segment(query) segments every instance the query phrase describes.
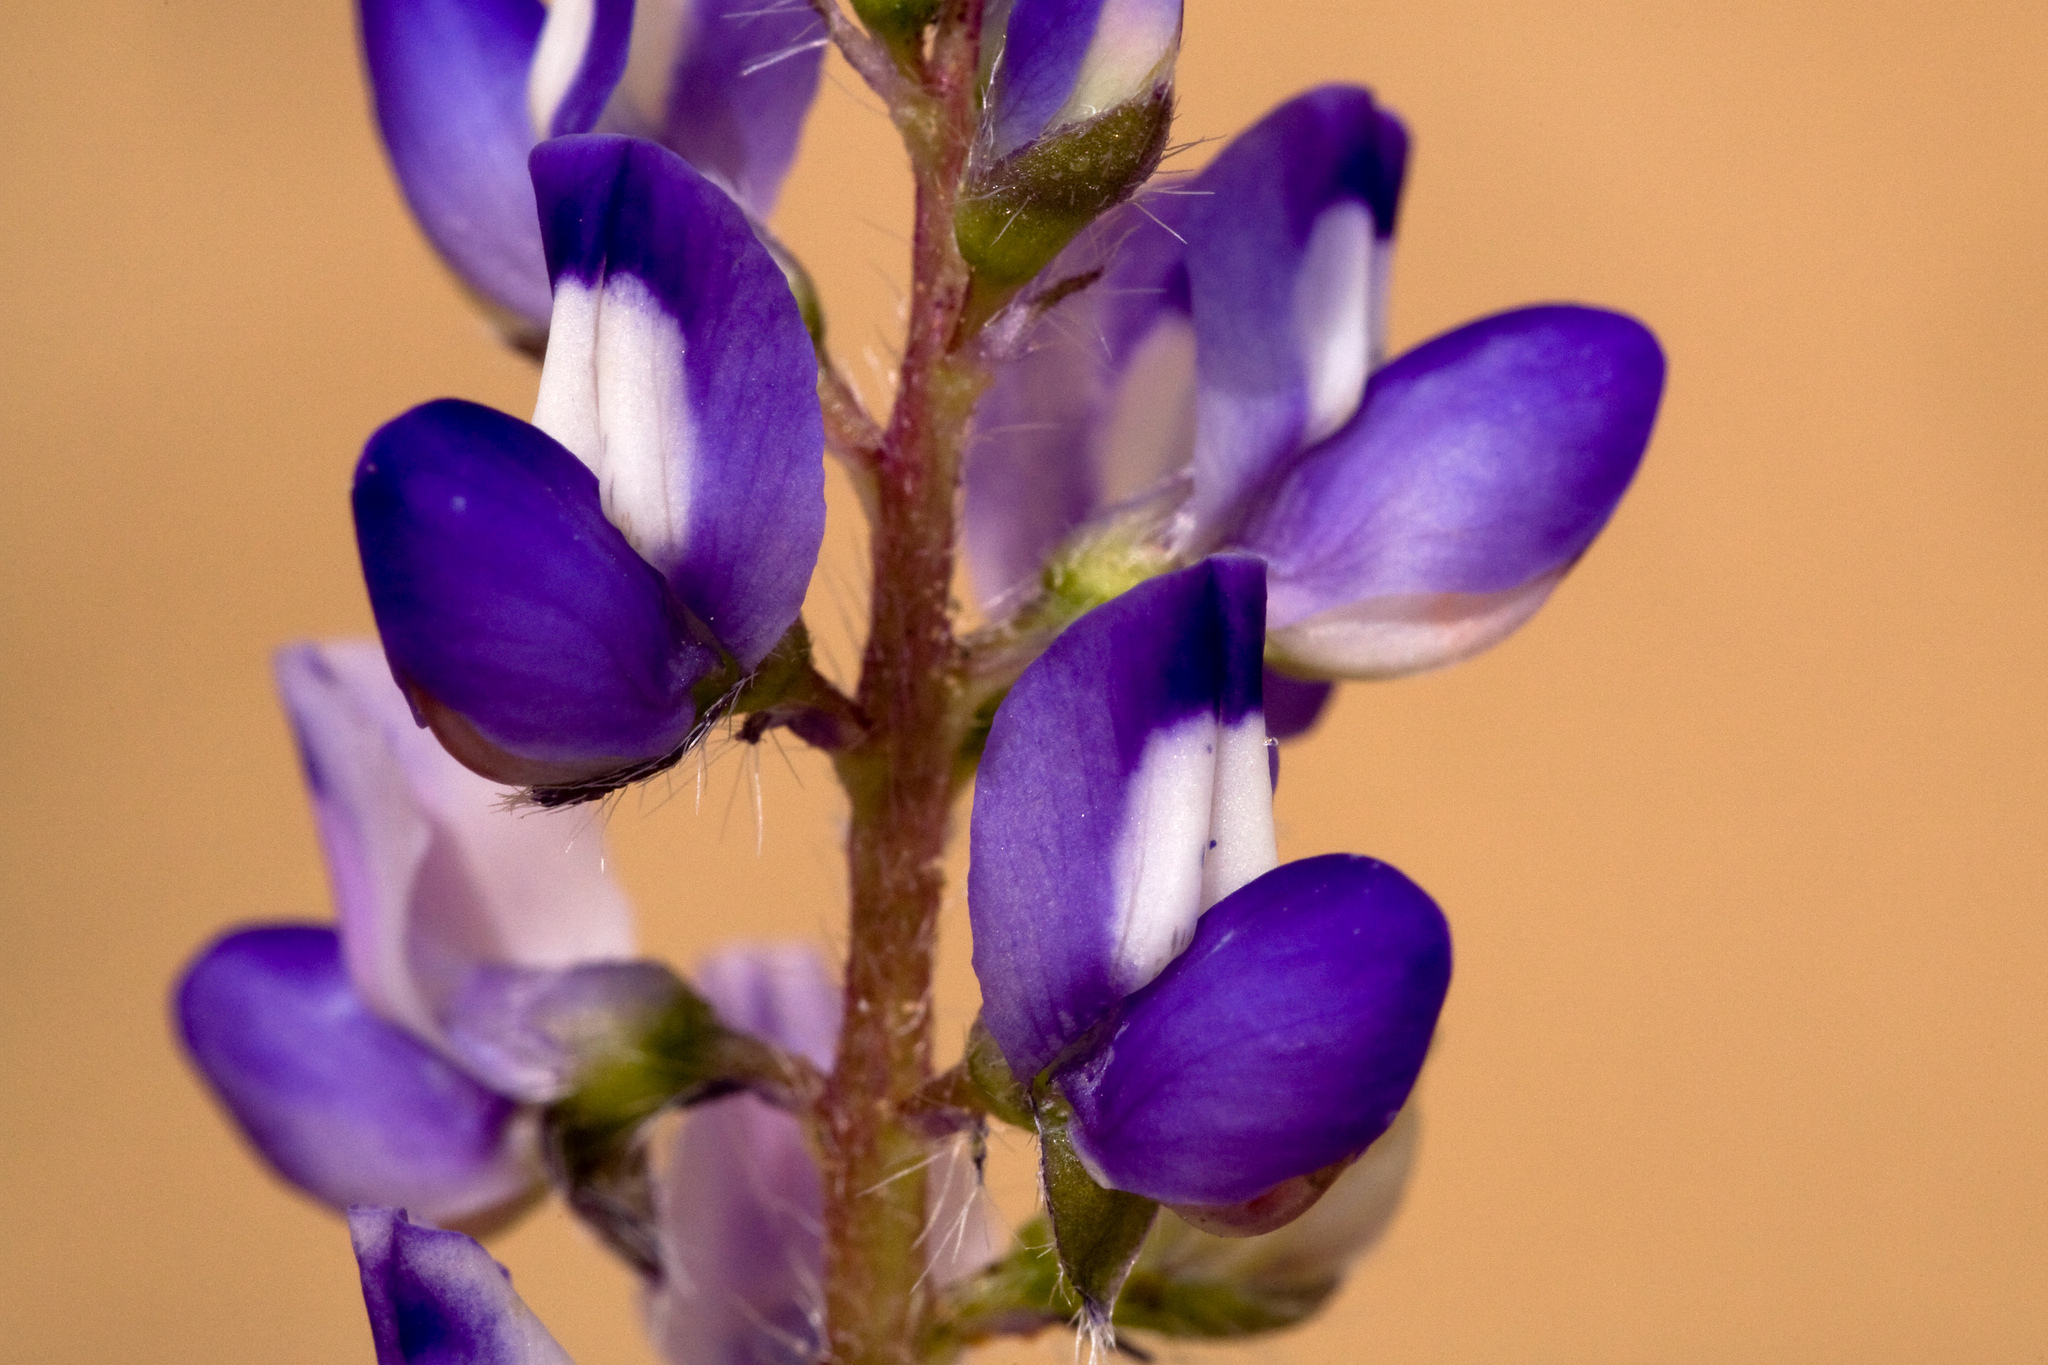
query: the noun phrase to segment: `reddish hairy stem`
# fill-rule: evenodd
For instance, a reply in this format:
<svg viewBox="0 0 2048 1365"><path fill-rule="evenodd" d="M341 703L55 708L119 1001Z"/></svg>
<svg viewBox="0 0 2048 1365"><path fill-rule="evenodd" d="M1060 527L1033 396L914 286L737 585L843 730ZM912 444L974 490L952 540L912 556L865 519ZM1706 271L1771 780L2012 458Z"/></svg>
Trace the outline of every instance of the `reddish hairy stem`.
<svg viewBox="0 0 2048 1365"><path fill-rule="evenodd" d="M927 1298L921 1290L928 1140L906 1110L930 1076L930 1001L933 951L955 758L965 734L957 647L949 611L955 536L955 496L964 428L986 379L977 362L953 349L968 291L968 272L954 242L955 193L973 132L980 0L953 0L935 33L923 92L897 109L918 178L910 323L896 403L874 461L872 614L857 701L873 727L864 743L838 757L838 768L852 803L848 846L851 912L845 1007L838 1062L819 1107L825 1178L827 1352L836 1365L908 1365L916 1360Z"/></svg>

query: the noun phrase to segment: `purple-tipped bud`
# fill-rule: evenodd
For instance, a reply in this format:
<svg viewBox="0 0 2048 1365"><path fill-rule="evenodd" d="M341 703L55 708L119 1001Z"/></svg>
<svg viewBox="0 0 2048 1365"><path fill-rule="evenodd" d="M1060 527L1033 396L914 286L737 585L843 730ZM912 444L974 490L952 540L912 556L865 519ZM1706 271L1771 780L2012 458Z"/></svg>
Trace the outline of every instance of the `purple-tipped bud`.
<svg viewBox="0 0 2048 1365"><path fill-rule="evenodd" d="M984 121L969 170L956 223L961 249L986 285L1014 288L1033 277L1088 223L1134 191L1156 169L1170 128L1173 70L1181 35L1182 0L1015 0L999 30L993 24L983 40L993 58Z"/></svg>

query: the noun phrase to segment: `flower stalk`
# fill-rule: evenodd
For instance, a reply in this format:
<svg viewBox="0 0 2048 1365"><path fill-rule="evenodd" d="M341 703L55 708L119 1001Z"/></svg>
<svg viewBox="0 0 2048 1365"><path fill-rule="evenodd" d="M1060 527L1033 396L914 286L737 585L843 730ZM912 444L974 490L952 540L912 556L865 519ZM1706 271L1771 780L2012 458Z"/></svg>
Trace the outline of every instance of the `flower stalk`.
<svg viewBox="0 0 2048 1365"><path fill-rule="evenodd" d="M907 1107L930 1076L932 962L957 752L964 736L958 652L950 610L956 539L955 506L965 431L987 377L959 333L971 281L953 234L955 199L974 131L981 0L953 0L938 19L920 93L895 105L912 156L917 194L910 323L896 402L874 461L873 606L857 701L873 724L867 742L839 756L838 771L852 803L848 845L851 922L840 1052L821 1105L825 1185L827 1351L833 1361L874 1365L916 1360L923 1313L920 1245L927 1211L926 1145Z"/></svg>

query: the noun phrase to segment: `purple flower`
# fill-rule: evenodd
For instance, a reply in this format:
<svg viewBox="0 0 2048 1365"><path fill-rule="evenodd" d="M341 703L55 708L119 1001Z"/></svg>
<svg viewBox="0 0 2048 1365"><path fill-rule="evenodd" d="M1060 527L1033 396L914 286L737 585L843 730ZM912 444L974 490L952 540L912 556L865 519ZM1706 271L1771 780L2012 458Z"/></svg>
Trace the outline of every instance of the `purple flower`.
<svg viewBox="0 0 2048 1365"><path fill-rule="evenodd" d="M402 1208L358 1207L349 1210L350 1233L358 1264L378 1365L570 1365L570 1358L513 1290L508 1272L478 1243L464 1234L413 1225Z"/></svg>
<svg viewBox="0 0 2048 1365"><path fill-rule="evenodd" d="M461 0L359 0L362 37L378 123L401 185L428 238L514 341L535 350L546 335L550 311L549 280L527 167L527 155L542 138L597 130L649 138L678 153L734 197L758 221L768 217L795 153L801 125L815 92L822 53L822 26L807 7L724 3L714 0Z"/></svg>
<svg viewBox="0 0 2048 1365"><path fill-rule="evenodd" d="M556 302L533 425L474 404L445 399L410 411L373 435L358 467L353 501L365 577L386 652L419 717L465 765L506 784L557 787L622 781L679 754L721 690L760 663L796 620L824 530L822 435L811 343L781 274L729 198L670 152L626 137L564 137L541 146L531 158Z"/></svg>
<svg viewBox="0 0 2048 1365"><path fill-rule="evenodd" d="M1488 647L1529 617L1604 525L1642 458L1665 373L1660 348L1641 324L1617 314L1567 305L1523 309L1468 324L1383 366L1388 271L1408 144L1404 128L1361 90L1326 86L1287 103L1235 140L1201 176L1105 218L1042 276L1049 286L1103 272L1039 318L980 406L967 476L966 547L982 595L999 609L1049 585L1088 605L1149 574L1218 550L1245 550L1268 561L1271 659L1296 678L1384 677L1440 666ZM1315 695L1296 698L1296 726L1313 720Z"/></svg>
<svg viewBox="0 0 2048 1365"><path fill-rule="evenodd" d="M823 1338L822 1181L796 1118L753 1096L739 1095L694 1108L675 1138L659 1189L664 1275L650 1302L650 1329L667 1359L678 1365L799 1365L816 1359ZM799 946L726 948L701 966L694 981L726 1025L768 1039L828 1070L836 1047L841 1007L840 991L813 950ZM937 1284L951 1283L990 1260L994 1251L971 1164L950 1154L933 1173L933 1227L923 1246Z"/></svg>
<svg viewBox="0 0 2048 1365"><path fill-rule="evenodd" d="M298 742L338 911L339 927L268 925L233 931L200 953L180 981L174 1005L181 1034L194 1063L260 1155L289 1181L336 1208L358 1203L402 1205L435 1222L477 1222L528 1197L540 1178L533 1134L521 1077L480 1051L472 1016L492 1003L506 981L556 977L585 963L624 959L633 949L629 908L602 868L601 830L578 814L508 812L504 791L465 771L417 729L377 649L366 644L299 645L279 653L277 683Z"/></svg>
<svg viewBox="0 0 2048 1365"><path fill-rule="evenodd" d="M1357 1155L1384 1131L1404 1103L1422 1062L1450 976L1449 933L1434 903L1394 868L1342 854L1277 865L1259 664L1265 634L1263 565L1248 557L1218 557L1143 584L1080 619L1025 671L996 716L976 788L968 892L984 1021L1019 1080L1048 1087L1073 1108L1072 1143L1099 1183L1178 1206L1236 1206Z"/></svg>

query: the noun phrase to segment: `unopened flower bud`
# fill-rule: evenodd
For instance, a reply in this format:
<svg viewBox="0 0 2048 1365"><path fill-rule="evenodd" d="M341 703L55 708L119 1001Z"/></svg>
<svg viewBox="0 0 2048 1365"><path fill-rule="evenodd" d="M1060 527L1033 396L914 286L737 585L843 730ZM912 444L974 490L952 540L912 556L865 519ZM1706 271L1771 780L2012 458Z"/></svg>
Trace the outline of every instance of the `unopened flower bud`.
<svg viewBox="0 0 2048 1365"><path fill-rule="evenodd" d="M1154 171L1163 152L1171 120L1173 68L1181 33L1181 0L1015 0L1000 34L984 38L994 52L984 122L963 189L956 225L961 250L980 277L993 286L1019 286L1041 270L1086 224L1127 197Z"/></svg>

